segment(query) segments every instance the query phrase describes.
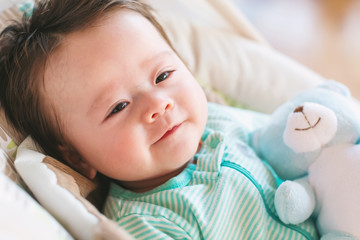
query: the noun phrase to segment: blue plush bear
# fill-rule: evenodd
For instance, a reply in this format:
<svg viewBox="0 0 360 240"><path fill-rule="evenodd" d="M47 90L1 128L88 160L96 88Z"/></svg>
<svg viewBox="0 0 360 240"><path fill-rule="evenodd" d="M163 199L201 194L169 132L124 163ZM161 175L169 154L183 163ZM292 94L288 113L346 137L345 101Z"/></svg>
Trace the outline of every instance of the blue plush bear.
<svg viewBox="0 0 360 240"><path fill-rule="evenodd" d="M317 226L323 239L360 239L360 147L358 143L360 135L360 108L351 97L349 89L336 81L328 81L316 88L305 91L281 106L273 113L268 123L251 134L251 143L258 155L270 165L284 182L281 181L275 195L275 207L280 219L287 224L299 224L311 216L315 217Z"/></svg>

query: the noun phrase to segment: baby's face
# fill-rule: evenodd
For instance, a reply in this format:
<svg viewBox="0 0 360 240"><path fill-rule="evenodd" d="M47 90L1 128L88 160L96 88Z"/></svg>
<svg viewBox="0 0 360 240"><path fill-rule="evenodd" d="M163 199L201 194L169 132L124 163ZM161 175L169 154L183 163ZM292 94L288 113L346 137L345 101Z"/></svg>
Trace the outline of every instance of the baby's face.
<svg viewBox="0 0 360 240"><path fill-rule="evenodd" d="M90 167L112 178L123 181L136 181L160 178L179 169L190 160L196 152L207 118L207 107L205 95L193 76L152 24L139 14L126 10L121 10L99 21L93 26L66 36L60 47L50 58L45 70L45 95L53 106L63 124L63 132L65 137L71 144Z"/></svg>

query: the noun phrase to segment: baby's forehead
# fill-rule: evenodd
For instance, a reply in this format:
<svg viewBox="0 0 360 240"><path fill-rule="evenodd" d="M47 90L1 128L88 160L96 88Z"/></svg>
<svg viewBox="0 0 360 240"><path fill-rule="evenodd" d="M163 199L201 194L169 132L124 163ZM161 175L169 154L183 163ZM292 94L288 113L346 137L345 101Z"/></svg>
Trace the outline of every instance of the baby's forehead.
<svg viewBox="0 0 360 240"><path fill-rule="evenodd" d="M119 10L111 14L88 27L71 33L63 37L61 43L58 47L49 57L45 69L44 77L46 94L52 99L57 102L67 100L75 97L70 95L77 94L86 89L89 93L86 97L91 96L92 91L101 85L105 85L109 79L131 79L133 74L137 74L141 69L146 67L150 68L159 59L170 55L176 55L169 45L153 25L144 17L138 13L128 10ZM104 79L101 83L98 79Z"/></svg>

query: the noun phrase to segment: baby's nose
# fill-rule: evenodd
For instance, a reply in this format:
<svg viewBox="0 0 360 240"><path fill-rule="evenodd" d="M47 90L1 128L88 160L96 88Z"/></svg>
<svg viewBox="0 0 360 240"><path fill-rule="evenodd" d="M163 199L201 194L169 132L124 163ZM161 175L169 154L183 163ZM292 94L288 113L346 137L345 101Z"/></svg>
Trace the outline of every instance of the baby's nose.
<svg viewBox="0 0 360 240"><path fill-rule="evenodd" d="M168 103L164 106L166 107L163 107L159 106L161 107L157 110L159 111L154 111L151 116L151 120L155 121L153 120L155 120L162 115L168 110L172 108L172 104L170 103Z"/></svg>
<svg viewBox="0 0 360 240"><path fill-rule="evenodd" d="M165 114L174 107L174 102L171 98L163 97L154 97L154 96L149 99L145 100L148 101L145 103L147 106L145 114L145 120L149 123L155 122L156 120Z"/></svg>

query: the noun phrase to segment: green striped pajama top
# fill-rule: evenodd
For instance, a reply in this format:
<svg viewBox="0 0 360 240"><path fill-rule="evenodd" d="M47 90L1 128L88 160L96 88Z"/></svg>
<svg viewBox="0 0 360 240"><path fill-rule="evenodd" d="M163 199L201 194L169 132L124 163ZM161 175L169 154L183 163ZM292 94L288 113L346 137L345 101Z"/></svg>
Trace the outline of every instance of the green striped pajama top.
<svg viewBox="0 0 360 240"><path fill-rule="evenodd" d="M248 133L263 123L268 117L267 115L246 110L227 107L209 103L209 115L206 128L202 138L203 143L200 151L195 156L196 164L189 164L185 170L177 176L157 188L145 193L135 193L124 189L118 185L112 184L103 213L115 221L137 239L281 239L318 239L313 221L309 220L301 225L284 225L278 218L275 212L273 201L276 184L274 178L263 163L248 145Z"/></svg>

